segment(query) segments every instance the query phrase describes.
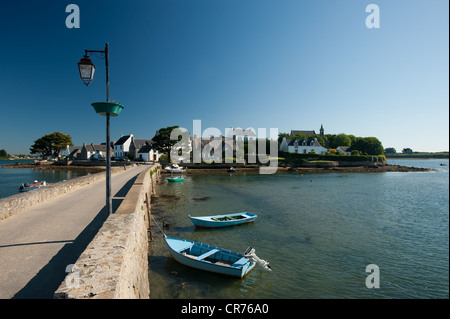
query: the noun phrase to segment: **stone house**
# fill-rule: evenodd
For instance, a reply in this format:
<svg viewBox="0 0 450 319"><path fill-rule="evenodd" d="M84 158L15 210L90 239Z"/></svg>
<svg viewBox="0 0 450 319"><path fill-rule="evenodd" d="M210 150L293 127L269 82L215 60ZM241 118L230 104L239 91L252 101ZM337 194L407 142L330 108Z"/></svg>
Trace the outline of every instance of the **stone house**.
<svg viewBox="0 0 450 319"><path fill-rule="evenodd" d="M77 157L78 160L105 160L106 158L106 144L99 144L101 145L90 143L92 144L89 144L83 143L83 145L80 152ZM112 154L112 150L110 146L110 150Z"/></svg>

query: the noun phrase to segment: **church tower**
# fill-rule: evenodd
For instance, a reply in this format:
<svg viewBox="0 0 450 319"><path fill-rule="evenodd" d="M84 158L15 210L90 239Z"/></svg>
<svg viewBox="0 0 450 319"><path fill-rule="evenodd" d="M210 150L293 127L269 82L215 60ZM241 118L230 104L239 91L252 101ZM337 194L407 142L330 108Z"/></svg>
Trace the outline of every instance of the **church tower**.
<svg viewBox="0 0 450 319"><path fill-rule="evenodd" d="M327 148L329 147L329 143L328 139L324 136L324 129L322 124L321 123L320 131L320 135L323 139L325 143L324 147L325 146Z"/></svg>

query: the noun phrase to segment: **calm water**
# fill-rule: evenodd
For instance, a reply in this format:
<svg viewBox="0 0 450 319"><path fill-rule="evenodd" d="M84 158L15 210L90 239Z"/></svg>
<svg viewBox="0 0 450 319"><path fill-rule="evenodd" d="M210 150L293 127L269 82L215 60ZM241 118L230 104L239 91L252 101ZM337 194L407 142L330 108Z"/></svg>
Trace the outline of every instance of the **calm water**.
<svg viewBox="0 0 450 319"><path fill-rule="evenodd" d="M159 225L170 224L164 231L168 236L189 239L241 252L249 246L254 247L258 256L271 262L272 272L261 271L258 266L244 279L234 279L189 268L178 263L171 258L157 227L153 227L154 240L150 248L150 280L151 298L449 298L449 179L448 166L439 166L440 162L449 165L449 160L397 160L389 163L402 165L437 168L437 172L377 173L279 174L271 175L243 174L212 176L187 176L183 183L161 183L157 193L163 195L152 206L154 216ZM246 211L259 214L255 223L224 229L208 230L195 229L186 215L206 215ZM365 271L367 264L377 264L380 270L380 289L367 289L365 282L368 275ZM200 197L210 197L204 200L194 200Z"/></svg>
<svg viewBox="0 0 450 319"><path fill-rule="evenodd" d="M43 181L44 180L49 183L55 183L64 180L66 180L85 175L90 174L88 171L77 171L61 169L56 169L52 170L46 169L45 170L28 168L2 168L2 166L17 162L26 163L32 163L34 160L0 160L0 198L11 196L19 193L18 189L21 184L26 182L31 183L35 180Z"/></svg>

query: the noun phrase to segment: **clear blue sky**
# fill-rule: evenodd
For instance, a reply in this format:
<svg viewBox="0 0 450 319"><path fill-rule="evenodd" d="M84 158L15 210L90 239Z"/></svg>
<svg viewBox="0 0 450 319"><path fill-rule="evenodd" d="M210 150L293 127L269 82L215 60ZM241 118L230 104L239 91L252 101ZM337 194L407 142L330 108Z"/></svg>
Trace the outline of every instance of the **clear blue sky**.
<svg viewBox="0 0 450 319"><path fill-rule="evenodd" d="M215 126L224 133L226 127L278 128L279 132L288 132L292 129L319 131L321 123L329 134L345 133L363 137L374 136L380 139L384 147L411 148L415 151L449 151L449 4L448 0L308 0L158 0L88 0L52 0L28 1L0 0L0 148L10 153L27 154L33 141L45 134L58 131L71 135L74 145L93 142L97 144L105 141L105 118L97 115L90 103L105 100L105 62L95 56L91 57L97 68L94 82L87 88L79 78L77 63L86 50L103 50L106 42L110 43L110 97L126 106L120 116L111 119L111 140L118 140L121 135L132 133L138 138L152 138L157 128L179 125L192 131L193 120L202 120L202 129ZM80 7L80 29L67 29L65 7L72 2ZM368 29L365 24L367 4L376 3L380 9L380 29Z"/></svg>

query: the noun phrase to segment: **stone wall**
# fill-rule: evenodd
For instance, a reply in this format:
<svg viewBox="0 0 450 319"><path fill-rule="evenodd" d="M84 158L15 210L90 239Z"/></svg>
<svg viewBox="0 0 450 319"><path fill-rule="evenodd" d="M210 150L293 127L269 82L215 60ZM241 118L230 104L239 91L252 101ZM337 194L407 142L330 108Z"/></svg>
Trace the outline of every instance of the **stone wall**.
<svg viewBox="0 0 450 319"><path fill-rule="evenodd" d="M54 294L55 299L144 299L149 298L150 292L148 273L148 229L150 212L148 212L146 199L150 200L156 180L160 178L160 169L158 165L153 165L147 170L140 174L115 213L108 218L92 241L78 259L70 272Z"/></svg>
<svg viewBox="0 0 450 319"><path fill-rule="evenodd" d="M0 220L22 212L31 207L59 195L67 193L78 189L92 183L105 179L107 173L103 172L100 172L56 183L45 187L0 199ZM111 168L111 175L123 171L123 168Z"/></svg>

